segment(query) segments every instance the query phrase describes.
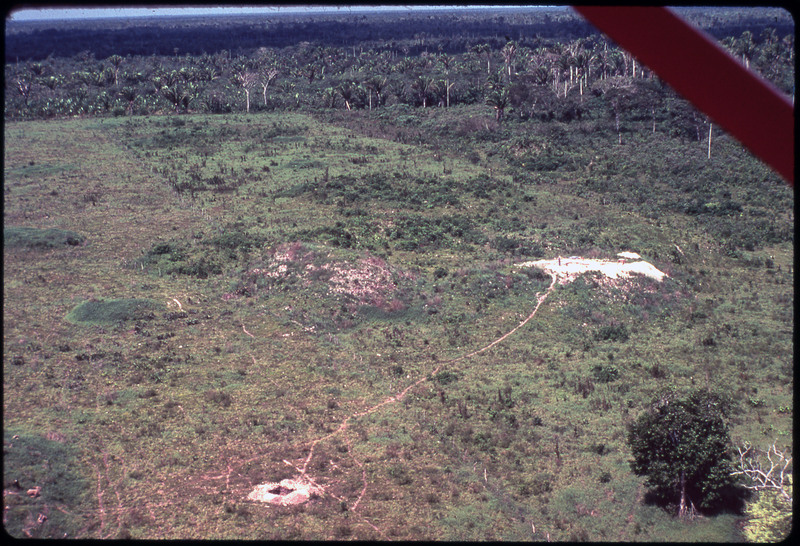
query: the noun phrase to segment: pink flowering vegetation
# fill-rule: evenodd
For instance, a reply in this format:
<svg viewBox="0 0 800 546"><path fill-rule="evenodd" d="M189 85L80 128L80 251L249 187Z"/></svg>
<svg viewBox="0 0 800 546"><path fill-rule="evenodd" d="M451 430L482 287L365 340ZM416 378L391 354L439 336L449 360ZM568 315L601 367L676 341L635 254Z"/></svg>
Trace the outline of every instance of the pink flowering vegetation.
<svg viewBox="0 0 800 546"><path fill-rule="evenodd" d="M389 265L385 260L367 252L359 255L345 256L341 250L298 242L280 244L270 250L265 259L247 268L232 291L224 295L223 300L279 292L305 290L318 295L328 296L353 312L362 306L374 307L390 314L400 313L406 309L410 298L408 284L416 278L414 274Z"/></svg>

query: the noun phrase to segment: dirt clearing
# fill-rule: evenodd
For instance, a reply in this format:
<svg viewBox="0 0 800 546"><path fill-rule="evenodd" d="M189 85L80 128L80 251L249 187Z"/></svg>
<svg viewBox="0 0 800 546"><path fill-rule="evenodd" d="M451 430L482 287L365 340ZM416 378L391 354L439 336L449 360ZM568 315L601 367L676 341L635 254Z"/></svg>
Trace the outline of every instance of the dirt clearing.
<svg viewBox="0 0 800 546"><path fill-rule="evenodd" d="M638 254L631 252L619 252L619 260L608 260L584 258L573 256L566 258L559 257L554 259L524 262L516 265L520 267L535 267L543 270L550 275L555 277L558 284L568 284L584 273L595 271L611 279L624 279L636 275L643 275L661 282L667 275L648 262L642 260Z"/></svg>

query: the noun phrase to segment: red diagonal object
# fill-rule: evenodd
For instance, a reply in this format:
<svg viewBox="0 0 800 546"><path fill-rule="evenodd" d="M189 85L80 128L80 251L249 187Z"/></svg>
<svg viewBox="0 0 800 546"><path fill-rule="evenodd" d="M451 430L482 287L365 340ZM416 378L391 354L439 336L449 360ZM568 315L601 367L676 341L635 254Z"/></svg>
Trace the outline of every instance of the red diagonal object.
<svg viewBox="0 0 800 546"><path fill-rule="evenodd" d="M638 7L574 6L576 11L656 73L674 89L734 136L756 156L768 164L793 186L794 180L794 108L789 100L769 83L746 68L707 35L687 23L665 7Z"/></svg>

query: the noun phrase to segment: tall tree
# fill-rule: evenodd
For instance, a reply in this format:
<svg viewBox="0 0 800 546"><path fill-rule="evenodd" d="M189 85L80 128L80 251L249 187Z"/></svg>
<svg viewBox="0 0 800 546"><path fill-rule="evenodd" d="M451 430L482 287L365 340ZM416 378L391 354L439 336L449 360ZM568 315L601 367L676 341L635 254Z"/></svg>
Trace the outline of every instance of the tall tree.
<svg viewBox="0 0 800 546"><path fill-rule="evenodd" d="M259 83L262 87L262 91L264 104L265 107L267 104L267 91L270 84L277 76L279 72L277 68L273 67L269 67L261 70L259 74Z"/></svg>
<svg viewBox="0 0 800 546"><path fill-rule="evenodd" d="M653 488L655 493L666 501L678 500L678 513L681 518L688 516L693 510L695 503L701 508L710 508L720 503L724 490L733 486L730 438L725 420L728 410L728 403L722 396L706 390L696 390L683 397L673 388L668 388L660 393L653 401L647 411L628 427L628 440L634 459L630 462L634 474L647 477L646 483Z"/></svg>
<svg viewBox="0 0 800 546"><path fill-rule="evenodd" d="M376 102L377 106L381 106L384 100L383 91L386 86L387 81L386 77L373 76L364 82L364 86L368 92L369 109L372 110L372 99L373 93L376 97Z"/></svg>
<svg viewBox="0 0 800 546"><path fill-rule="evenodd" d="M495 110L496 121L501 122L506 108L509 103L509 89L503 80L502 73L499 71L488 76L486 85L488 90L485 101L487 105L492 106Z"/></svg>
<svg viewBox="0 0 800 546"><path fill-rule="evenodd" d="M250 71L241 71L236 74L235 79L243 89L246 95L246 112L249 113L250 103L250 89L254 86L258 79L258 74Z"/></svg>
<svg viewBox="0 0 800 546"><path fill-rule="evenodd" d="M454 84L450 82L450 70L456 59L446 54L440 54L438 58L439 63L444 71L444 79L441 83L445 94L445 106L450 107L450 90Z"/></svg>

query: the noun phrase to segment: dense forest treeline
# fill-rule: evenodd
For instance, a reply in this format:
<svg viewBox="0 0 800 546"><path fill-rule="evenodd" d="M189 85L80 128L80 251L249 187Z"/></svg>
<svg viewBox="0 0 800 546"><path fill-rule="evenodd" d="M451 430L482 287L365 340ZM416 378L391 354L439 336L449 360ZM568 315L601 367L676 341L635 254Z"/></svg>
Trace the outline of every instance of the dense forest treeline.
<svg viewBox="0 0 800 546"><path fill-rule="evenodd" d="M56 29L32 26L29 34L8 24L5 107L6 119L30 119L80 115L124 115L190 111L214 113L283 109L372 109L401 104L418 107L486 104L500 123L508 112L525 119L573 121L591 112L612 122L618 133L626 121L648 119L656 129L700 137L705 120L631 56L585 24L570 10L527 11L508 10L482 17L470 12L415 15L395 13L366 16L297 16L248 21L240 18L191 19L163 18L146 27L123 22L100 24L92 32L76 21ZM735 16L740 11L728 10L725 17L714 17L714 10L699 12L684 12L709 28L744 28L741 33L720 39L726 48L789 95L794 89L794 33L787 33L783 10L742 11L751 17ZM60 36L72 43L36 61L45 43L57 44ZM16 61L21 50L30 52L26 61ZM226 35L226 42L215 42L214 32ZM756 31L766 21L777 25ZM129 40L137 35L138 47ZM48 33L44 40L36 32Z"/></svg>
<svg viewBox="0 0 800 546"><path fill-rule="evenodd" d="M343 9L340 13L312 14L295 14L279 13L255 16L184 17L157 17L141 19L109 19L92 21L26 22L9 22L6 26L6 61L40 61L48 57L70 57L87 50L99 59L114 55L138 55L211 54L225 50L237 55L249 55L260 47L283 48L297 45L303 42L341 47L357 45L378 50L405 50L413 56L426 51L442 51L450 54L463 53L476 44L486 42L498 48L512 38L522 46L536 47L541 40L570 41L593 33L591 25L566 7L506 9L494 8L460 11L451 10L416 12L400 9L396 11L354 14ZM766 8L739 10L712 8L682 8L678 13L719 39L748 30L759 36L766 28L774 28L781 37L793 31L793 22L788 12Z"/></svg>

